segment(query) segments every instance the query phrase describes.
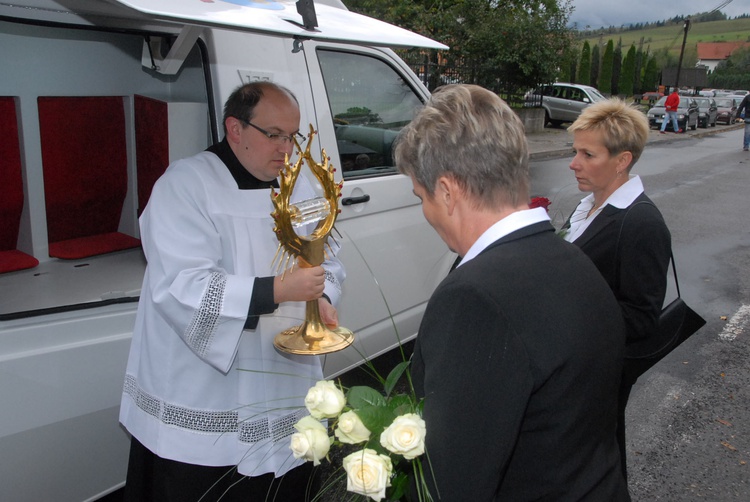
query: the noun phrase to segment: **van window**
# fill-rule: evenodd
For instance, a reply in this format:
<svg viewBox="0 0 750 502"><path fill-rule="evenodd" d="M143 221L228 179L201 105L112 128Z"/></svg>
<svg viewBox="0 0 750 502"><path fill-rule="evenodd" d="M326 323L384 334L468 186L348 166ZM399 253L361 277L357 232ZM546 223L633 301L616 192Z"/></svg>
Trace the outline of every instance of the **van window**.
<svg viewBox="0 0 750 502"><path fill-rule="evenodd" d="M368 55L319 49L317 53L332 114L340 158L339 162L345 179L349 178L386 175L396 173L392 152L393 142L401 129L411 121L416 111L423 103L414 90L395 69L384 61Z"/></svg>

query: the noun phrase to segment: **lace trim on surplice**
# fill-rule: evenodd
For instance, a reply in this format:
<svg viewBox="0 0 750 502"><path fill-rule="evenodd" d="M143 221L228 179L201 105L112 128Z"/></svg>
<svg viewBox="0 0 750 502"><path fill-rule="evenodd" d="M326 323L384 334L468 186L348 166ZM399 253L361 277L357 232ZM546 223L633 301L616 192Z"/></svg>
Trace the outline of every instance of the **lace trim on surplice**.
<svg viewBox="0 0 750 502"><path fill-rule="evenodd" d="M303 408L293 411L289 414L270 421L265 415L245 420L240 420L238 411L234 410L221 411L192 409L167 403L149 394L139 387L133 375L126 375L124 390L138 407L164 424L197 433L212 434L223 434L232 433L236 434L238 440L244 443L254 443L264 440L270 439L275 442L288 437L295 432L294 424L309 413Z"/></svg>
<svg viewBox="0 0 750 502"><path fill-rule="evenodd" d="M325 272L325 280L331 283L340 295L342 290L342 289L339 281L333 273L327 270Z"/></svg>

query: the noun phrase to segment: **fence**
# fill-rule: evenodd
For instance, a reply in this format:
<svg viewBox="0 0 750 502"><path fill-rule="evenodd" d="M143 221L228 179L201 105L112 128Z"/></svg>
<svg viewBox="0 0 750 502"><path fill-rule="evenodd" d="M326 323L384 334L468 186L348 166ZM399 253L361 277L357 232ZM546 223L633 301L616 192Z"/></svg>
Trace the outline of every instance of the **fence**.
<svg viewBox="0 0 750 502"><path fill-rule="evenodd" d="M431 91L442 85L458 83L463 83L480 85L496 93L513 108L541 106L541 96L530 90L526 92L508 91L513 87L499 79L488 78L493 72L482 65L440 62L431 61L429 55L412 51L405 51L398 54L406 62L427 88ZM527 88L532 89L539 86L531 82Z"/></svg>

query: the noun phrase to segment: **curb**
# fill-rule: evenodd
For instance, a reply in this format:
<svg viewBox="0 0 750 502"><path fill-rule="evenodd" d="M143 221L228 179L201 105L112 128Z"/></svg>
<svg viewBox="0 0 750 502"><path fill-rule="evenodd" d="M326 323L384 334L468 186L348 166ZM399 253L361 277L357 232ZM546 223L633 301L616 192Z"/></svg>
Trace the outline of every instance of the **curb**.
<svg viewBox="0 0 750 502"><path fill-rule="evenodd" d="M675 134L671 133L666 136L661 136L657 130L655 135L650 134L647 145L657 142L661 142L670 143L674 141L683 141L692 138L701 138L714 135L723 132L741 129L746 126L742 123L735 123L720 128L716 127L703 129L698 128L694 131L689 130L682 134ZM532 161L546 160L564 157L572 155L571 148L567 146L565 147L555 148L548 150L541 150L529 153L529 159ZM563 129L560 134L568 134ZM654 131L650 129L650 133Z"/></svg>

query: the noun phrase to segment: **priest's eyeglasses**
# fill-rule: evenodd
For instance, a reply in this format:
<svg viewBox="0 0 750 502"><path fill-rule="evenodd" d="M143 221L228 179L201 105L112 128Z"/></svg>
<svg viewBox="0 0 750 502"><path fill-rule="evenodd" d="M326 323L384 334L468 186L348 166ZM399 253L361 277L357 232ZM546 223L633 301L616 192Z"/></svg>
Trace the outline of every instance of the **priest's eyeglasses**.
<svg viewBox="0 0 750 502"><path fill-rule="evenodd" d="M286 135L274 133L271 133L260 127L246 120L237 118L242 122L252 127L264 135L272 142L276 144L280 144L293 143L295 137L300 144L307 138L298 131L291 135Z"/></svg>

